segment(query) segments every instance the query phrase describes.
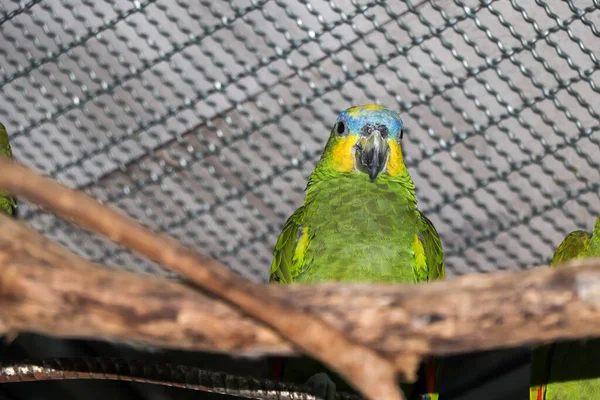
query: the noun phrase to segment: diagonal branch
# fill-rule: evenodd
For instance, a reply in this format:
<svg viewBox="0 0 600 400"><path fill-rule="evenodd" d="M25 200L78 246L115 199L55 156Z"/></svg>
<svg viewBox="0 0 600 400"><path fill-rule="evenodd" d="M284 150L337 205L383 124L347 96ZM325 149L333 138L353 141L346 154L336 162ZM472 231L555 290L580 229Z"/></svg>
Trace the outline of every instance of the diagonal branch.
<svg viewBox="0 0 600 400"><path fill-rule="evenodd" d="M5 158L0 158L0 187L19 197L23 197L43 206L62 217L70 219L87 229L104 235L113 241L139 253L183 276L204 290L238 307L244 312L269 326L300 349L341 374L369 399L397 400L403 397L396 384L396 368L394 363L368 348L351 341L343 334L321 320L306 314L290 303L281 301L262 285L255 284L243 278L216 261L187 248L168 236L158 236L123 214L102 205L82 192L69 189ZM411 359L413 373L408 375L409 379L416 378L416 361Z"/></svg>

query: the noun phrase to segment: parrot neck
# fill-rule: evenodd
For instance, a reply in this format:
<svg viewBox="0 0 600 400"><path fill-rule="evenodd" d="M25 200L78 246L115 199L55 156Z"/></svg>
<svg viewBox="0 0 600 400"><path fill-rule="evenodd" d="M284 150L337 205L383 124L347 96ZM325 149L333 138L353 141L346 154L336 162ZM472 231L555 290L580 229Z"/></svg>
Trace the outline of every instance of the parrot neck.
<svg viewBox="0 0 600 400"><path fill-rule="evenodd" d="M306 188L306 201L309 202L314 199L318 193L326 192L335 187L336 191L342 187L347 185L349 191L360 192L359 187L372 189L375 192L382 192L392 191L397 194L401 194L400 198L404 200L406 205L416 207L415 185L411 177L407 171L397 176L392 176L385 174L379 175L374 182L370 182L369 178L367 174L354 172L345 173L335 172L317 167L310 176Z"/></svg>

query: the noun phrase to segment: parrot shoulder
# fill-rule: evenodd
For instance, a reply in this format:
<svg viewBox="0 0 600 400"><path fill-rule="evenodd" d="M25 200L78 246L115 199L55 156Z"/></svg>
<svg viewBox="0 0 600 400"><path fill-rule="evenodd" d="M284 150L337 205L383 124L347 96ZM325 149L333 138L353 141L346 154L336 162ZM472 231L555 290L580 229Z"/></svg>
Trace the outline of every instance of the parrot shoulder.
<svg viewBox="0 0 600 400"><path fill-rule="evenodd" d="M303 223L303 217L305 208L303 206L299 208L288 218L278 239L273 252L274 255L270 274L270 282L291 283L301 271L309 238L308 229Z"/></svg>

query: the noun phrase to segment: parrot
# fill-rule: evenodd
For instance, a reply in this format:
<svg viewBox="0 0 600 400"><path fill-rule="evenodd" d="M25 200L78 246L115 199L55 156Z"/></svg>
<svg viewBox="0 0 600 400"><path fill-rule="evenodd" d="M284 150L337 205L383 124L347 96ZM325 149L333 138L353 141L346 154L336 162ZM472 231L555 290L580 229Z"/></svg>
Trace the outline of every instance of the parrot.
<svg viewBox="0 0 600 400"><path fill-rule="evenodd" d="M10 216L15 216L17 206L17 202L15 198L10 196L7 192L0 190L0 212L4 212ZM9 137L6 130L4 126L0 122L0 155L12 159L12 151L9 140Z"/></svg>
<svg viewBox="0 0 600 400"><path fill-rule="evenodd" d="M600 339L565 341L543 345L533 349L531 355L530 400L548 400L567 399L571 400L586 399L600 399L600 344ZM551 268L563 264L571 260L600 257L600 217L596 219L594 230L591 236L586 232L580 230L569 233L556 250L550 263Z"/></svg>
<svg viewBox="0 0 600 400"><path fill-rule="evenodd" d="M273 284L343 282L415 284L445 278L442 242L432 222L418 209L414 183L404 163L402 146L403 122L397 113L383 106L372 104L350 107L340 113L333 127L321 156L309 178L305 190L305 202L286 221L274 247L269 282ZM315 360L306 357L278 363L275 379L304 375L303 380L315 369L327 370L324 366ZM323 398L332 399L337 389L342 387L352 390L337 374L330 373L334 380L326 373L316 373L307 380ZM421 399L436 399L438 394L434 392L436 367L431 357L427 363L427 395ZM415 385L400 385L408 396Z"/></svg>

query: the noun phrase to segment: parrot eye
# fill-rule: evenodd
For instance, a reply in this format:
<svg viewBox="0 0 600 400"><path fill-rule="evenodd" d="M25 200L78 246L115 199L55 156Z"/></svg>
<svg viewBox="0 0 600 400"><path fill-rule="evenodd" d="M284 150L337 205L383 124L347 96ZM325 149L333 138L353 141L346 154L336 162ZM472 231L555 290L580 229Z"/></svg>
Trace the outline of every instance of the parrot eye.
<svg viewBox="0 0 600 400"><path fill-rule="evenodd" d="M345 134L346 132L346 125L343 121L339 121L337 124L336 129L337 133L341 136Z"/></svg>

